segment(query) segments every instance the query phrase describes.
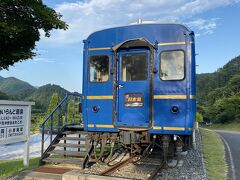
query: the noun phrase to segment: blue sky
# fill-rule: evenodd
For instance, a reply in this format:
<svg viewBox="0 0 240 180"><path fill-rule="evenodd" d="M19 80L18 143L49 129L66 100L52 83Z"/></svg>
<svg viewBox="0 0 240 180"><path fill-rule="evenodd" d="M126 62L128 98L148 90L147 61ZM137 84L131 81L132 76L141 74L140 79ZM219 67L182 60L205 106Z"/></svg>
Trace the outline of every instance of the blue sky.
<svg viewBox="0 0 240 180"><path fill-rule="evenodd" d="M230 60L240 54L240 25L239 21L240 13L240 0L177 0L173 1L165 0L123 0L119 1L105 0L87 0L83 1L65 0L59 0L55 1L49 0L43 0L44 3L50 6L63 15L63 19L70 25L68 31L52 31L50 39L43 36L37 44L37 50L38 56L31 60L16 64L7 71L5 70L0 71L0 76L6 77L13 76L30 83L35 86L40 86L48 83L60 85L70 91L76 91L81 92L82 86L82 51L83 45L82 40L86 38L90 33L100 29L117 26L126 25L135 22L140 18L147 21L172 22L179 22L187 25L196 33L196 58L198 66L197 73L213 72Z"/></svg>

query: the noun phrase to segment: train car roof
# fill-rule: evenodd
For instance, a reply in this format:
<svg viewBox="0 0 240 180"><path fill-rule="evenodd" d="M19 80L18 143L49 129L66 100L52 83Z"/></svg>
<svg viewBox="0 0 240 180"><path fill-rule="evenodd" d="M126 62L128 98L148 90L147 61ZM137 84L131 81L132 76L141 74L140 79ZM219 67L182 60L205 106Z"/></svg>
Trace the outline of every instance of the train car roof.
<svg viewBox="0 0 240 180"><path fill-rule="evenodd" d="M176 42L185 41L185 38L186 32L192 32L189 28L181 24L173 23L154 23L150 22L152 23L134 24L133 24L126 26L115 27L97 31L89 35L86 41L89 43L88 48L105 47L111 47L126 40L131 39L143 38L148 40L149 41L150 41L153 45L156 41L160 43L169 42Z"/></svg>

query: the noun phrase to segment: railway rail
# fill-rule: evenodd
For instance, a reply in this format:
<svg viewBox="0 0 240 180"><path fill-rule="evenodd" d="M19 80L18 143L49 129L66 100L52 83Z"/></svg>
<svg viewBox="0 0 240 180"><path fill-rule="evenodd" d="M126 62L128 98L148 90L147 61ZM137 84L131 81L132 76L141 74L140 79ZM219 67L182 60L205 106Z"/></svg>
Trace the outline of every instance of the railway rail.
<svg viewBox="0 0 240 180"><path fill-rule="evenodd" d="M163 160L158 159L157 163L156 160L156 156L152 157L150 156L146 158L141 158L136 161L133 160L137 157L135 156L131 156L124 160L118 163L111 167L110 167L99 173L99 175L103 176L120 177L132 179L145 179L152 180L156 179L159 174L164 166ZM143 166L148 169L147 172L144 177L141 173L139 173L135 170L140 168L138 167L143 167ZM132 175L130 176L126 174L126 170Z"/></svg>
<svg viewBox="0 0 240 180"><path fill-rule="evenodd" d="M157 167L155 171L153 171L153 172L150 176L149 178L148 176L148 180L155 180L163 168L164 167L164 163L160 164L162 165L159 165L158 169Z"/></svg>
<svg viewBox="0 0 240 180"><path fill-rule="evenodd" d="M127 164L131 162L134 157L132 157L134 156L130 157L126 159L121 162L120 162L113 166L108 169L107 169L100 173L100 175L107 176L105 175L109 175L116 171Z"/></svg>

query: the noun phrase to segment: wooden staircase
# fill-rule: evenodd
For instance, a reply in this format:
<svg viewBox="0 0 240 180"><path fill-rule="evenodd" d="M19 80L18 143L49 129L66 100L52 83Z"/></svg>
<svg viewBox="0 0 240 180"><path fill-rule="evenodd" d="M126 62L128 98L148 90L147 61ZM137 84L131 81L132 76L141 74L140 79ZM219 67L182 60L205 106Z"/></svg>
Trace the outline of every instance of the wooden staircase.
<svg viewBox="0 0 240 180"><path fill-rule="evenodd" d="M71 164L76 164L84 168L87 164L89 160L89 155L93 149L93 145L89 133L84 131L82 120L81 109L82 98L81 95L74 93L70 93L65 96L46 118L41 125L42 136L40 165L47 163L52 163L56 164L60 163Z"/></svg>
<svg viewBox="0 0 240 180"><path fill-rule="evenodd" d="M41 163L68 164L75 164L80 166L84 169L89 158L89 156L88 155L92 148L88 134L88 132L82 131L77 130L73 128L73 126L70 128L66 126L63 130L56 135L52 142L44 153L41 159Z"/></svg>

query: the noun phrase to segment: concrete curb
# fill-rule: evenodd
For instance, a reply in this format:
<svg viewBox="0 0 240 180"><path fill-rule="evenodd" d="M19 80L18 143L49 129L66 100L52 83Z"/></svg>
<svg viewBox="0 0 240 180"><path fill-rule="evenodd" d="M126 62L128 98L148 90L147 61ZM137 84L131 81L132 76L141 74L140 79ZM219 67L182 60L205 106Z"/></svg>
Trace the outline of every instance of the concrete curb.
<svg viewBox="0 0 240 180"><path fill-rule="evenodd" d="M125 178L105 176L94 175L88 174L83 174L81 173L77 170L74 170L67 172L62 175L62 180L70 180L68 179L75 180L128 180Z"/></svg>
<svg viewBox="0 0 240 180"><path fill-rule="evenodd" d="M201 134L199 129L201 128L198 128L197 130L199 134L199 139L200 143L199 141L200 145L199 147L200 147L199 151L202 153L200 153L201 155L201 159L202 163L203 171L206 177L207 180L208 178L206 167L204 161L203 154L202 143L202 139Z"/></svg>

